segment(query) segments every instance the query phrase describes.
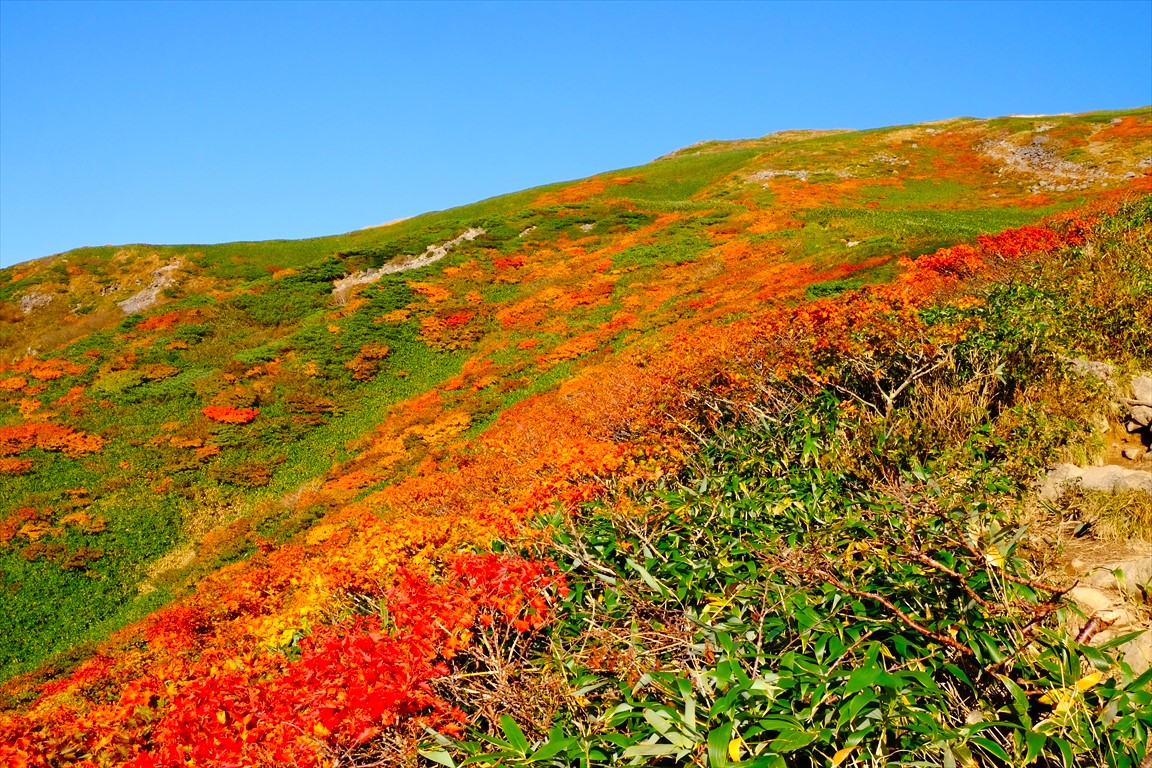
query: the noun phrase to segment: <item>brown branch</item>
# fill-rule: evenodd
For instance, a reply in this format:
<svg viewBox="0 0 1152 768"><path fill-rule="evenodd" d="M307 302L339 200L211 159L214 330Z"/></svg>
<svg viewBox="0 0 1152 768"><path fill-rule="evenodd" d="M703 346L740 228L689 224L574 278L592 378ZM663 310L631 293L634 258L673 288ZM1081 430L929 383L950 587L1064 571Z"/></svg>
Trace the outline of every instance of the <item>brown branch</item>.
<svg viewBox="0 0 1152 768"><path fill-rule="evenodd" d="M1052 593L1054 599L1062 596L1072 588L1063 588L1016 576L1003 569L998 569L998 573L1007 580L1042 591ZM967 541L963 536L959 536L957 541L975 557L982 562L987 560L986 555Z"/></svg>
<svg viewBox="0 0 1152 768"><path fill-rule="evenodd" d="M975 601L986 610L992 612L1001 607L979 596L967 583L963 575L928 556L918 551L904 557L908 559L912 559L949 576L956 580L961 588Z"/></svg>
<svg viewBox="0 0 1152 768"><path fill-rule="evenodd" d="M869 599L879 603L888 609L905 625L924 636L936 641L966 655L975 656L975 652L970 648L947 636L934 631L924 626L900 609L888 599L876 593L860 590L843 583L829 572L822 569L800 567L800 571L805 574L819 577L841 590L857 597Z"/></svg>

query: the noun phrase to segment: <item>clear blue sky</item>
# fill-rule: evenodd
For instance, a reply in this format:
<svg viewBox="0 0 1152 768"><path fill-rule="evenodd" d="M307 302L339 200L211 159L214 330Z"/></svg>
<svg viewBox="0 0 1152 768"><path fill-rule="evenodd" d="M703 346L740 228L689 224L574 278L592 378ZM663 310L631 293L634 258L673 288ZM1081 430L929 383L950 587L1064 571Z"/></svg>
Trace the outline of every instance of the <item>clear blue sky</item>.
<svg viewBox="0 0 1152 768"><path fill-rule="evenodd" d="M518 3L28 2L0 0L0 264L6 265L84 245L135 243L203 243L334 234L533 186L638 164L695 141L750 137L790 128L863 128L964 116L1077 112L1152 104L1152 0L1113 2Z"/></svg>

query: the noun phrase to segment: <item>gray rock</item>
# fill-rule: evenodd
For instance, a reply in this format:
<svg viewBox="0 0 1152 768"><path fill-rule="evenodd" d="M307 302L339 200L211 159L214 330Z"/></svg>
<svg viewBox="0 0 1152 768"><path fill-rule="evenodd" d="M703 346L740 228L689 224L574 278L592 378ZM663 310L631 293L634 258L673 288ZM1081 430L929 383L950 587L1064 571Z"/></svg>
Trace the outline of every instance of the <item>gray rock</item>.
<svg viewBox="0 0 1152 768"><path fill-rule="evenodd" d="M1135 675L1140 675L1152 666L1152 631L1145 631L1142 635L1120 646L1113 651L1115 655L1121 657L1131 668ZM1127 628L1118 630L1110 629L1098 634L1092 641L1092 645L1098 646L1132 630Z"/></svg>
<svg viewBox="0 0 1152 768"><path fill-rule="evenodd" d="M433 244L428 246L423 253L417 256L405 255L396 258L378 268L361 271L335 280L332 294L337 304L344 306L347 302L353 287L374 282L386 275L424 267L443 258L456 246L466 241L471 241L487 232L482 228L469 228L460 235L442 244ZM521 237L528 233L532 228L521 233Z"/></svg>
<svg viewBox="0 0 1152 768"><path fill-rule="evenodd" d="M1083 376L1088 376L1096 378L1112 390L1119 397L1119 389L1116 385L1113 366L1104 362L1082 359L1071 359L1066 362L1072 371Z"/></svg>
<svg viewBox="0 0 1152 768"><path fill-rule="evenodd" d="M1079 468L1071 464L1059 464L1050 471L1041 482L1038 491L1039 498L1046 501L1056 501L1066 486L1074 482L1079 475Z"/></svg>
<svg viewBox="0 0 1152 768"><path fill-rule="evenodd" d="M1129 447L1122 450L1122 456L1126 459L1132 461L1137 461L1143 458L1144 453L1144 449L1139 447Z"/></svg>
<svg viewBox="0 0 1152 768"><path fill-rule="evenodd" d="M1041 499L1051 501L1057 499L1065 488L1078 484L1085 490L1109 493L1119 493L1127 491L1141 491L1152 495L1152 474L1140 470L1128 469L1114 465L1081 468L1071 464L1062 464L1052 469L1041 483L1038 493Z"/></svg>
<svg viewBox="0 0 1152 768"><path fill-rule="evenodd" d="M52 294L45 293L41 293L33 291L28 293L21 297L18 303L23 313L27 315L39 307L45 306L51 302L53 298Z"/></svg>
<svg viewBox="0 0 1152 768"><path fill-rule="evenodd" d="M1152 424L1152 407L1141 405L1132 405L1130 408L1131 420L1136 423L1142 426L1147 426Z"/></svg>
<svg viewBox="0 0 1152 768"><path fill-rule="evenodd" d="M175 278L171 275L180 268L184 262L179 259L153 272L151 284L128 299L117 303L126 315L142 312L156 304L162 291L175 283Z"/></svg>
<svg viewBox="0 0 1152 768"><path fill-rule="evenodd" d="M1138 591L1139 587L1152 583L1152 554L1145 557L1107 564L1092 572L1084 581L1090 588L1111 589L1132 593ZM1118 571L1121 573L1119 579L1114 573Z"/></svg>
<svg viewBox="0 0 1152 768"><path fill-rule="evenodd" d="M1152 375L1145 374L1133 378L1131 382L1131 388L1134 400L1152 403Z"/></svg>

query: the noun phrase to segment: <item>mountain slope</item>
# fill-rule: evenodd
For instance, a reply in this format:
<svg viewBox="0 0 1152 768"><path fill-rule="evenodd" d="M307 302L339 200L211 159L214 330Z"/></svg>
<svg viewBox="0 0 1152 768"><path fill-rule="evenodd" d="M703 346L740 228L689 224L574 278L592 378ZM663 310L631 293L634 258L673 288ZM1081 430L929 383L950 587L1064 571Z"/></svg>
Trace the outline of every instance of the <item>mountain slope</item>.
<svg viewBox="0 0 1152 768"><path fill-rule="evenodd" d="M184 602L118 634L109 648L138 648L140 670L163 668L189 698L201 679L245 687L205 671L230 662L255 677L277 674L284 659L344 657L348 617L370 636L384 630L363 608L388 598L392 635L406 638L410 664L366 685L377 701L383 686L416 686L469 647L477 620L505 617L523 631L543 629L562 586L543 566L486 555L496 539L520 544L537 536L524 523L560 504L567 508L677 475L696 449L675 424L677 393L707 383L698 376L747 351L749 340L723 331L735 320L762 318L895 277L906 260L1077 208L1149 192L1152 119L1139 112L953 122L861 132L795 133L741 142L700 144L641 167L528 191L349 235L296 242L85 249L3 270L2 458L0 660L8 677L56 662L8 686L17 700L83 658L78 674L112 698L133 673L90 645L178 597ZM418 712L451 715L437 698L422 693L403 708L322 721L309 741L264 734L287 753L252 760L302 760L330 735L359 743ZM793 316L776 337L801 327ZM426 617L429 602L450 612Z"/></svg>

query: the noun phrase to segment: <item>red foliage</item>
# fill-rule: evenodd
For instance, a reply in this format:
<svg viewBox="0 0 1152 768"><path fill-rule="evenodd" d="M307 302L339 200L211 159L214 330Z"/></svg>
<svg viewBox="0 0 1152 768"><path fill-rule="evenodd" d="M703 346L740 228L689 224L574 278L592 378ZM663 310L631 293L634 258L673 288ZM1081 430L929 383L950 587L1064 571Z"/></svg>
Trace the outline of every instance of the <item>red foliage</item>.
<svg viewBox="0 0 1152 768"><path fill-rule="evenodd" d="M103 439L98 436L85 433L60 425L48 423L27 423L14 426L0 427L0 457L16 455L33 447L48 451L58 451L73 457L99 451L104 445Z"/></svg>
<svg viewBox="0 0 1152 768"><path fill-rule="evenodd" d="M1047 228L1034 226L1025 226L1015 229L1010 229L994 235L982 235L977 238L979 245L986 253L999 255L1006 258L1016 258L1031 253L1049 253L1061 247L1067 242L1058 234Z"/></svg>
<svg viewBox="0 0 1152 768"><path fill-rule="evenodd" d="M171 327L178 323L180 319L180 311L173 311L148 318L136 325L136 329L142 331L166 329Z"/></svg>
<svg viewBox="0 0 1152 768"><path fill-rule="evenodd" d="M392 624L386 629L379 616L359 616L319 627L299 641L299 656L293 661L276 652L236 656L224 617L236 611L259 611L261 599L243 609L235 600L222 604L202 589L198 605L173 606L150 620L143 634L156 664L125 685L115 704L93 704L85 714L62 707L40 713L39 722L17 717L0 718L0 758L14 765L62 764L69 753L96 752L113 740L124 745L120 765L174 768L195 765L274 766L319 766L326 750L352 748L401 723L416 718L447 733L457 733L463 716L436 695L429 682L450 672L445 662L471 642L472 630L501 623L524 632L541 627L549 618L553 603L567 589L554 564L530 562L504 555L458 555L449 563L448 578L435 583L425 576L401 570L383 600ZM96 657L65 679L42 687L42 699L95 685L115 666L110 657ZM232 591L284 589L270 570L245 568L219 587ZM290 565L294 552L273 555L277 567Z"/></svg>
<svg viewBox="0 0 1152 768"><path fill-rule="evenodd" d="M527 263L525 257L520 255L506 257L497 257L493 259L493 264L496 269L500 270L520 267Z"/></svg>
<svg viewBox="0 0 1152 768"><path fill-rule="evenodd" d="M466 325L476 314L465 311L462 311L443 318L443 324L449 328L456 328Z"/></svg>
<svg viewBox="0 0 1152 768"><path fill-rule="evenodd" d="M983 262L976 248L968 245L960 245L949 248L943 248L930 255L922 256L914 261L904 259L899 263L906 268L914 267L919 271L929 271L945 275L965 275L973 273L982 266Z"/></svg>
<svg viewBox="0 0 1152 768"><path fill-rule="evenodd" d="M261 411L257 408L240 408L229 406L207 406L200 411L212 421L231 424L246 424L254 420Z"/></svg>

